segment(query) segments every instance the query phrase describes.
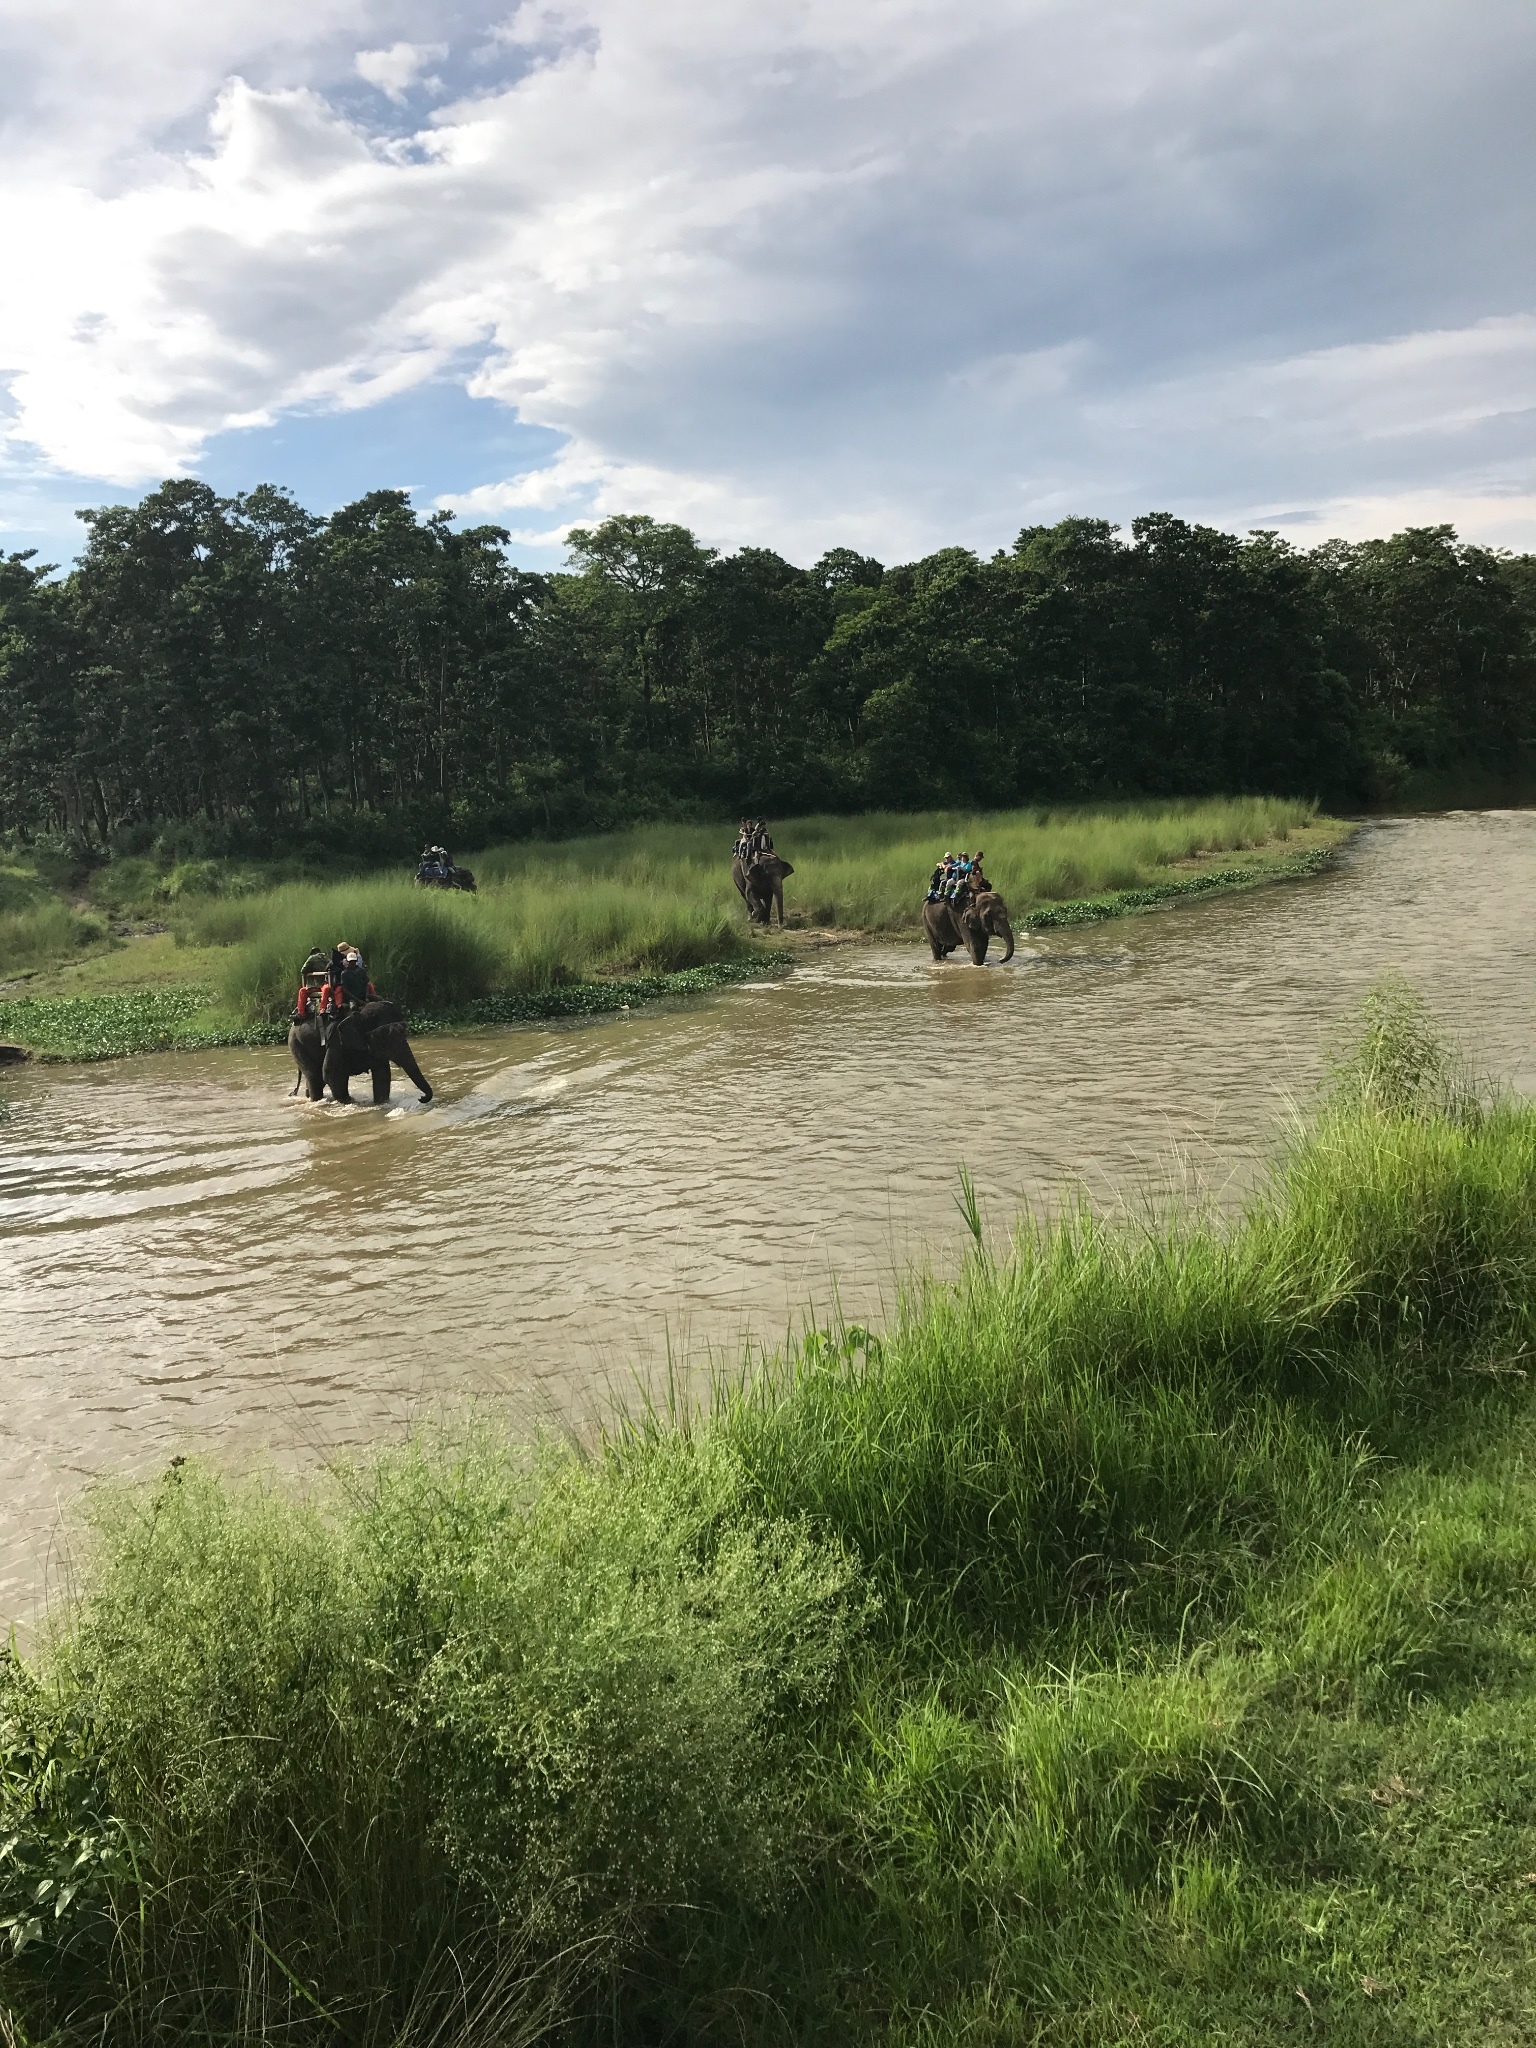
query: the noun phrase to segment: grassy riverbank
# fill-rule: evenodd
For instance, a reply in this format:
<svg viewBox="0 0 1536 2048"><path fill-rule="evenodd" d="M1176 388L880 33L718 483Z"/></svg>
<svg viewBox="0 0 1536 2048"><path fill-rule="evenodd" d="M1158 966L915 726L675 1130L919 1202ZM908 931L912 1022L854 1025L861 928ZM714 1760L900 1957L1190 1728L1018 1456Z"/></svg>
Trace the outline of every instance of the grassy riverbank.
<svg viewBox="0 0 1536 2048"><path fill-rule="evenodd" d="M404 877L359 875L328 883L246 865L198 861L161 872L146 858L120 862L81 879L55 861L0 870L12 909L0 922L0 1033L50 1057L87 1058L186 1046L268 1042L288 1012L297 966L312 946L346 936L364 948L378 986L409 1006L415 1027L584 1013L762 971L762 939L749 934L725 859L730 833L719 827L651 827L595 839L494 849L474 857L483 885L475 898L416 891ZM1350 829L1303 804L1250 799L1079 812L790 819L777 833L796 870L787 893L791 933L918 934L918 908L934 854L945 845L985 846L989 871L1023 924L1049 925L1122 914L1183 894L1250 886L1316 870Z"/></svg>
<svg viewBox="0 0 1536 2048"><path fill-rule="evenodd" d="M222 1003L216 988L196 985L175 985L114 996L22 999L0 1006L0 1034L9 1033L45 1061L89 1061L156 1052L284 1044L288 1034L288 1017L240 1017ZM664 998L696 994L778 970L784 963L780 955L759 952L752 957L716 962L672 973L563 984L540 991L503 991L433 1010L413 1009L410 1028L417 1035L598 1015Z"/></svg>
<svg viewBox="0 0 1536 2048"><path fill-rule="evenodd" d="M7 1667L0 1758L0 1904L20 1938L0 1963L0 2004L25 2042L438 2042L1056 2043L1519 2042L1530 2038L1536 1907L1536 1415L1525 1374L1536 1323L1536 1107L1475 1100L1402 992L1386 992L1332 1098L1234 1223L1182 1216L1154 1232L1079 1215L987 1245L950 1281L917 1283L886 1329L820 1332L718 1392L707 1416L653 1414L589 1456L478 1431L361 1461L299 1494L189 1465L101 1502L77 1597L34 1662Z"/></svg>

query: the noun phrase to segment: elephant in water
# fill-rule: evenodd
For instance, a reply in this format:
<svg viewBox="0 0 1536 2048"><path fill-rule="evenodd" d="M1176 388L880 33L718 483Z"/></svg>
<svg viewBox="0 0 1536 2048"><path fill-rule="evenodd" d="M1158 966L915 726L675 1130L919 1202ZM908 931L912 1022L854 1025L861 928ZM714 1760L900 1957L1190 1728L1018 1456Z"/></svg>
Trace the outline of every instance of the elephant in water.
<svg viewBox="0 0 1536 2048"><path fill-rule="evenodd" d="M756 856L745 865L739 857L733 861L733 879L744 898L750 922L763 925L771 924L773 905L777 905L781 929L784 922L783 880L794 872L792 865L777 854L768 852Z"/></svg>
<svg viewBox="0 0 1536 2048"><path fill-rule="evenodd" d="M923 925L935 961L941 961L962 944L967 948L975 965L983 965L986 959L991 936L1001 937L1006 941L1005 963L1014 956L1014 940L1005 904L995 891L987 890L975 895L968 891L952 902L926 902L923 907Z"/></svg>
<svg viewBox="0 0 1536 2048"><path fill-rule="evenodd" d="M293 1093L306 1085L309 1099L319 1101L328 1083L335 1101L350 1104L349 1079L365 1072L371 1072L374 1104L388 1103L391 1089L391 1063L398 1065L420 1092L423 1104L433 1100L433 1091L417 1063L406 1033L404 1014L396 1004L377 997L337 1018L312 1016L292 1024L287 1044L300 1072Z"/></svg>

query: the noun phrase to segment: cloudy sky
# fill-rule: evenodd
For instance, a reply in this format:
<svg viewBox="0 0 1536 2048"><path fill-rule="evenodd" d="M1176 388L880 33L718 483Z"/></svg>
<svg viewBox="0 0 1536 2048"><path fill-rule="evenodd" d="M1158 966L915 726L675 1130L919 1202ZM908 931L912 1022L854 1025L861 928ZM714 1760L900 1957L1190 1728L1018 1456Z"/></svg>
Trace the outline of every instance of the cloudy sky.
<svg viewBox="0 0 1536 2048"><path fill-rule="evenodd" d="M1276 526L1302 542L1445 520L1487 542L1536 549L1536 7L1528 0L550 0L22 0L0 0L0 543L67 560L78 544L73 511L190 472L227 491L276 480L322 511L381 483L512 529L519 560L553 564L568 523L631 508L688 521L713 543L774 545L800 561L841 543L896 561L956 541L990 551L1029 521L1164 508L1237 529Z"/></svg>

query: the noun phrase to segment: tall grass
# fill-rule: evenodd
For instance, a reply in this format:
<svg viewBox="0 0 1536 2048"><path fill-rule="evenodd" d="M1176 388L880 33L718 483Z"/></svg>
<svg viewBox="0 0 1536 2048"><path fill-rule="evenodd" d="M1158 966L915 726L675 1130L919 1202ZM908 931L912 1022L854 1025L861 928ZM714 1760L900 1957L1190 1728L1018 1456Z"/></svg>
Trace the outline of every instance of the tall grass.
<svg viewBox="0 0 1536 2048"><path fill-rule="evenodd" d="M0 978L59 961L106 937L106 928L98 918L77 913L61 902L49 902L30 909L0 913Z"/></svg>
<svg viewBox="0 0 1536 2048"><path fill-rule="evenodd" d="M419 890L401 881L358 881L332 888L294 887L266 896L222 900L201 910L192 931L200 943L233 946L222 984L225 1001L239 1013L274 1019L288 1012L299 967L310 949L347 939L361 947L379 991L403 1002L443 1011L496 991L532 992L608 974L669 972L731 957L746 950L741 918L665 887L643 890L615 882L548 881L484 891L478 896Z"/></svg>
<svg viewBox="0 0 1536 2048"><path fill-rule="evenodd" d="M1315 805L1271 797L1129 805L1091 810L897 814L788 819L774 824L776 846L796 867L785 901L801 922L880 931L912 929L934 860L946 849L985 850L988 873L1014 909L1146 883L1170 865L1202 853L1232 851L1280 841L1315 817ZM657 825L595 838L494 848L475 857L480 877L531 883L598 876L642 890L670 888L727 908L735 903L728 870L729 828Z"/></svg>
<svg viewBox="0 0 1536 2048"><path fill-rule="evenodd" d="M530 992L610 974L668 972L742 955L748 943L741 904L730 874L730 829L657 825L586 840L496 848L475 857L481 892L473 898L418 891L402 880L355 880L332 887L293 885L270 893L230 893L199 903L183 929L196 944L238 947L224 978L225 999L237 1012L273 1020L286 1013L299 963L310 948L347 937L364 948L378 988L405 1002L445 1009L494 991ZM787 899L796 923L912 931L934 857L947 846L985 847L989 873L1015 908L1144 882L1191 855L1278 842L1315 815L1308 804L1258 799L1127 807L1111 812L809 818L784 822L777 840L796 868Z"/></svg>
<svg viewBox="0 0 1536 2048"><path fill-rule="evenodd" d="M34 866L0 864L0 982L12 975L69 956L106 937L106 927L98 917L81 913L55 893Z"/></svg>
<svg viewBox="0 0 1536 2048"><path fill-rule="evenodd" d="M915 1283L888 1328L819 1331L717 1390L703 1412L644 1412L588 1454L471 1431L339 1469L304 1495L187 1465L101 1502L80 1592L35 1662L7 1669L0 1780L0 1914L20 1935L0 1988L27 2028L96 2041L1073 2041L1208 2040L1216 2002L1236 2013L1226 2038L1283 2039L1296 2014L1298 1924L1339 1920L1359 1830L1410 1791L1402 1716L1472 1672L1530 1686L1530 1659L1490 1663L1493 1615L1521 1615L1536 1647L1536 1485L1514 1453L1471 1488L1454 1479L1465 1446L1519 1429L1536 1305L1536 1107L1471 1094L1401 987L1381 991L1331 1094L1236 1222L1188 1216L1153 1231L1076 1214L973 1249L955 1279ZM1363 1907L1357 1936L1331 1933L1335 1994L1360 2001L1388 1936ZM1398 1760L1373 1763L1367 1716L1389 1716ZM1374 1769L1380 1801L1340 1785Z"/></svg>

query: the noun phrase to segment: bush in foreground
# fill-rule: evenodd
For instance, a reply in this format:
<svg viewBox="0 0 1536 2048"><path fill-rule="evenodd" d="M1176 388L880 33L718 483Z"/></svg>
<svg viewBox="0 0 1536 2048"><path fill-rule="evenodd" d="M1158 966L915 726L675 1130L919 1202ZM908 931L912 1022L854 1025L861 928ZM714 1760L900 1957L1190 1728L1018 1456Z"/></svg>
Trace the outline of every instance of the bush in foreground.
<svg viewBox="0 0 1536 2048"><path fill-rule="evenodd" d="M1536 1729L1536 1508L1519 1387L1536 1298L1536 1110L1476 1101L1452 1076L1403 991L1386 992L1331 1101L1236 1222L1112 1228L1083 1213L972 1255L955 1283L916 1285L886 1331L817 1332L689 1413L641 1415L588 1457L474 1433L337 1471L302 1499L186 1466L103 1503L82 1589L36 1660L7 1674L0 1906L17 1939L0 1984L27 2029L98 2041L1124 2041L1229 2038L1285 2040L1325 1998L1348 2040L1484 2039L1491 1991L1466 1992L1467 1933L1413 1860L1445 1853L1427 1819L1428 1757L1461 1804L1437 1815L1523 1870L1536 1863L1536 1787L1521 1809L1498 1724ZM1393 2032L1381 2003L1417 1942L1427 1987ZM1484 1917L1510 1955L1525 1954L1514 1892ZM1477 1687L1503 1688L1503 1706L1477 1721Z"/></svg>

